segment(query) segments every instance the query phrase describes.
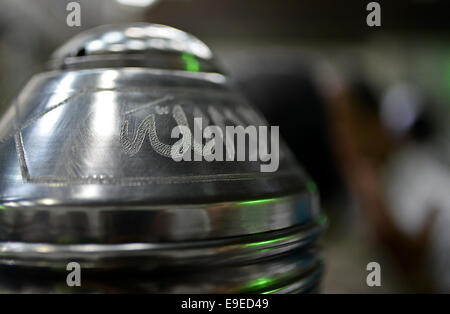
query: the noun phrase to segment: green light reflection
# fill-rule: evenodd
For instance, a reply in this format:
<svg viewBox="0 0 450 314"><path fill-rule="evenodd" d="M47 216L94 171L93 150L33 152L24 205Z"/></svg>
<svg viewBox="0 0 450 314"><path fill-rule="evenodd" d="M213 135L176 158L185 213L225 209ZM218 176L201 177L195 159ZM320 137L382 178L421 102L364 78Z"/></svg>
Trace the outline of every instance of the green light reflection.
<svg viewBox="0 0 450 314"><path fill-rule="evenodd" d="M270 294L278 291L282 288L279 288L271 290L264 292L260 293L262 294Z"/></svg>
<svg viewBox="0 0 450 314"><path fill-rule="evenodd" d="M282 237L275 239L262 241L245 244L245 247L248 247L261 246L274 243L279 242L286 240L290 238L289 236L284 236L286 237Z"/></svg>
<svg viewBox="0 0 450 314"><path fill-rule="evenodd" d="M183 53L181 57L185 63L186 65L186 70L190 72L199 72L200 68L200 65L198 61L194 55L187 53Z"/></svg>
<svg viewBox="0 0 450 314"><path fill-rule="evenodd" d="M309 181L306 185L306 187L308 191L308 192L312 193L317 191L317 186L314 181Z"/></svg>
<svg viewBox="0 0 450 314"><path fill-rule="evenodd" d="M275 198L269 198L271 199L266 199L256 200L248 201L238 202L238 205L251 205L267 203L276 201L279 199Z"/></svg>
<svg viewBox="0 0 450 314"><path fill-rule="evenodd" d="M244 290L246 292L255 292L260 291L267 288L275 283L278 280L268 277L260 277L256 279L249 282L245 285ZM265 292L261 292L262 294L267 293ZM273 291L275 290L270 290Z"/></svg>
<svg viewBox="0 0 450 314"><path fill-rule="evenodd" d="M319 219L318 217L318 224L322 226L326 225L328 221L327 216L323 215L320 215Z"/></svg>

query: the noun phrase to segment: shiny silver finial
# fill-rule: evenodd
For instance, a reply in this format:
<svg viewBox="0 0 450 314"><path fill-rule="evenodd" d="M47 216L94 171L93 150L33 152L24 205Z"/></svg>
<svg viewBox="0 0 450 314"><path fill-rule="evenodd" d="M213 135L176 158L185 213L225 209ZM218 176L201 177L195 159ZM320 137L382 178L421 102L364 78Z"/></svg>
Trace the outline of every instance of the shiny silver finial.
<svg viewBox="0 0 450 314"><path fill-rule="evenodd" d="M199 283L205 282L204 269L209 266L211 277L215 267L221 267L223 274L241 274L232 280L226 275L198 287L186 286L186 278L166 291L172 292L183 287L189 292L307 292L316 288L322 271L321 258L315 248L315 242L326 224L320 213L317 188L284 146L280 147L280 165L275 173L260 173L261 162L175 161L167 155L167 148L173 141L170 131L182 120L192 130L194 117L201 117L205 123L264 125L266 121L231 88L226 77L216 71L211 52L207 46L194 37L171 27L151 24L133 24L124 26L104 26L79 35L60 48L52 57L53 70L38 74L32 78L0 121L0 285L3 267L22 266L46 268L63 267L70 261L78 261L83 267L104 271L124 268L135 271L180 267L184 269L201 268L188 274ZM259 287L249 286L252 281L269 273L280 279ZM139 276L135 283L146 285Z"/></svg>
<svg viewBox="0 0 450 314"><path fill-rule="evenodd" d="M52 55L50 63L51 68L56 69L99 67L106 66L110 67L141 66L169 69L178 69L182 70L186 68L186 60L198 63L198 71L207 72L218 72L214 65L212 53L208 46L195 37L175 28L158 24L137 23L124 25L106 25L97 27L79 34L62 46Z"/></svg>

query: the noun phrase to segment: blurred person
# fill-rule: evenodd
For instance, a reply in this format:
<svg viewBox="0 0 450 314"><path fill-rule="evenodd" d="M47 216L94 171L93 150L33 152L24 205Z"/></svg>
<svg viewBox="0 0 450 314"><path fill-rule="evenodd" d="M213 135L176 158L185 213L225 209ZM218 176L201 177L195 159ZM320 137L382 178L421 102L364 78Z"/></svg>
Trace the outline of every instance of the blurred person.
<svg viewBox="0 0 450 314"><path fill-rule="evenodd" d="M406 162L404 158L399 160L398 155L410 155L410 146L423 154L426 150L422 143L430 138L432 131L432 124L419 93L414 87L403 84L392 87L386 94L382 104L362 76L348 80L329 69L320 75L321 85L326 90L323 94L327 97L328 110L335 154L340 167L340 171L349 191L363 211L363 215L368 222L375 239L394 259L409 287L414 291L426 292L443 291L443 287L429 271L429 259L432 254L432 232L436 224L437 204L422 202L417 210L421 212L420 218L413 229L405 230L399 221L411 215L409 209L399 204L400 196L393 186L393 163L401 171L398 165ZM422 180L419 176L408 181L402 181L403 188L411 193L414 189L415 180ZM414 168L419 169L424 165L414 158L408 163ZM413 172L413 169L402 169L407 172ZM397 179L402 176L398 173ZM426 199L426 195L420 195Z"/></svg>

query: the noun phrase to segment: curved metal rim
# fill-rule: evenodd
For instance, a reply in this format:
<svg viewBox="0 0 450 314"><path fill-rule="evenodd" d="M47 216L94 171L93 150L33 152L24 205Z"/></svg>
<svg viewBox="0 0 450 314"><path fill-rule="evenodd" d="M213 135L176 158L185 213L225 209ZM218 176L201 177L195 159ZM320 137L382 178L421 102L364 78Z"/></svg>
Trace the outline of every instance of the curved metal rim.
<svg viewBox="0 0 450 314"><path fill-rule="evenodd" d="M325 217L312 224L289 228L284 230L268 232L252 236L227 238L205 241L196 241L177 243L138 243L116 244L73 244L66 245L42 243L0 242L0 265L7 265L42 267L65 267L68 262L73 261L79 262L84 268L99 269L105 269L129 267L138 267L148 269L156 268L162 266L167 267L178 266L221 265L245 262L257 259L265 258L303 248L313 244L322 233L326 226Z"/></svg>
<svg viewBox="0 0 450 314"><path fill-rule="evenodd" d="M317 287L323 275L324 271L323 266L319 266L316 270L312 271L309 275L302 277L296 281L293 282L280 288L273 289L268 291L262 292L264 294L292 294L311 293L311 289L312 290Z"/></svg>
<svg viewBox="0 0 450 314"><path fill-rule="evenodd" d="M120 277L110 280L103 277L89 277L84 279L83 288L75 290L71 290L61 283L59 278L55 273L49 274L30 275L29 271L8 273L3 279L0 285L0 289L7 293L21 292L21 285L26 283L38 289L54 289L58 287L62 288L62 292L79 292L92 293L99 292L103 293L107 292L168 293L259 293L265 294L280 293L309 293L317 287L323 274L323 266L320 255L313 251L305 264L301 259L303 255L298 255L296 260L291 255L289 261L276 259L272 262L251 264L247 266L226 268L224 272L216 272L211 275L212 268L209 272L191 273L186 277L182 274L155 277L144 272L138 277L131 276L124 280ZM157 282L166 283L161 287ZM281 270L286 267L286 271Z"/></svg>
<svg viewBox="0 0 450 314"><path fill-rule="evenodd" d="M133 54L128 53L124 54L96 55L81 57L68 57L62 60L58 59L51 60L47 63L50 70L58 69L61 70L75 70L95 68L119 68L128 67L147 68L165 70L170 70L185 71L191 73L211 73L224 74L224 71L219 68L213 61L201 59L196 60L196 64L198 64L198 70L194 71L186 69L186 66L178 56L166 55L164 58L160 57L159 60L154 57L148 56L144 54Z"/></svg>
<svg viewBox="0 0 450 314"><path fill-rule="evenodd" d="M201 240L249 235L283 229L308 223L316 219L319 211L319 206L315 199L315 194L305 193L297 195L275 198L270 198L247 201L196 205L134 206L65 206L61 204L49 206L44 206L38 202L28 202L30 206L22 207L21 202L1 204L0 217L0 241L7 242L41 242L59 244L102 243L163 242ZM131 226L123 230L110 229L119 223L123 224L123 219L126 214L127 220L139 222L140 234L130 235ZM86 219L82 229L70 218L76 215L83 215ZM151 227L165 223L164 233ZM15 236L17 230L31 230L29 234L21 232L20 237ZM40 220L36 222L34 218L38 213L40 217L46 217L44 221ZM101 231L94 226L105 226ZM68 219L61 219L64 215ZM196 224L194 229L191 224ZM70 222L74 225L66 224Z"/></svg>

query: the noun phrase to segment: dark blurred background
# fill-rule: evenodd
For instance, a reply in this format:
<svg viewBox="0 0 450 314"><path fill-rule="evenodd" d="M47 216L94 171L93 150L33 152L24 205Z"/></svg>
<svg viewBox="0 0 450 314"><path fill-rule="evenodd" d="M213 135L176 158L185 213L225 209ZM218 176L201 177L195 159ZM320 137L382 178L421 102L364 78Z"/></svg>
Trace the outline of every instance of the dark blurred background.
<svg viewBox="0 0 450 314"><path fill-rule="evenodd" d="M195 0L79 0L81 7L81 27L67 27L66 22L68 0L0 0L0 112L4 109L30 76L43 69L53 49L77 33L97 25L140 21L170 25L191 33L203 40L211 47L242 93L265 114L272 125L280 125L280 131L297 157L318 184L324 209L330 218L330 229L324 241L327 257L327 270L323 291L336 293L431 292L450 292L450 207L450 98L450 2L445 0L411 0L377 1L381 6L381 27L369 27L366 23L368 1L358 0L335 1L331 0L225 0L221 1ZM366 284L366 265L373 261L380 262L382 269L382 286L370 288Z"/></svg>

